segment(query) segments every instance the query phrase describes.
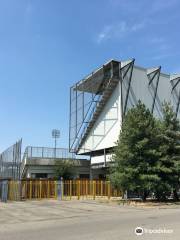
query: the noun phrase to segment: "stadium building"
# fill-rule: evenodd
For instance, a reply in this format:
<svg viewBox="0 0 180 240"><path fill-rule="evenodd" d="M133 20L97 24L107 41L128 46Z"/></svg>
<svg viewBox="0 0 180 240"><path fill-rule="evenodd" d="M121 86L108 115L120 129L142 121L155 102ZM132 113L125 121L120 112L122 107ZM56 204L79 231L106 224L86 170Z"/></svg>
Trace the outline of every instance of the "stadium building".
<svg viewBox="0 0 180 240"><path fill-rule="evenodd" d="M52 178L56 177L55 174L55 168L58 163L62 161L67 161L72 163L73 165L74 177L72 178L84 179L88 179L89 177L89 161L86 159L79 158L79 160L73 153L69 153L68 149L62 148L54 148L40 147L36 147L28 146L25 150L22 161L21 166L21 178L29 178L34 179L45 178Z"/></svg>
<svg viewBox="0 0 180 240"><path fill-rule="evenodd" d="M110 163L112 154L113 147L114 147L119 135L123 118L128 109L136 105L140 99L152 112L156 117L161 118L162 116L162 103L165 101L171 102L178 118L179 118L180 92L180 75L170 75L161 72L161 67L149 68L140 67L135 65L135 60L119 61L111 60L96 70L80 81L73 85L70 89L70 115L69 138L69 151L78 154L89 155L91 159L91 173L93 178L103 178Z"/></svg>
<svg viewBox="0 0 180 240"><path fill-rule="evenodd" d="M10 179L14 180L27 179L27 178L36 179L56 178L56 173L55 169L59 164L61 162L68 162L72 163L73 177L75 179L89 179L90 168L90 164L89 157L88 158L81 156L77 156L73 153L69 153L69 149L63 148L38 147L33 146L29 146L25 148L24 154L22 154L22 139L21 139L0 154L0 180Z"/></svg>

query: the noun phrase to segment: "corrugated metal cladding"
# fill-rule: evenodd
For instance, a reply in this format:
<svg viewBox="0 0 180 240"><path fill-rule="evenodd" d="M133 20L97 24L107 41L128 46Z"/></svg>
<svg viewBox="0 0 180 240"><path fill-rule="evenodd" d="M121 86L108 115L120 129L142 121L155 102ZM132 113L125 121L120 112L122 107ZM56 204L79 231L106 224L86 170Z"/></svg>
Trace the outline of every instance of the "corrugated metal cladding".
<svg viewBox="0 0 180 240"><path fill-rule="evenodd" d="M133 58L132 60L120 62L120 61L111 60L86 78L75 84L71 89L70 124L70 140L69 144L70 150L79 154L96 152L113 147L118 138L122 120L128 109L137 104L138 100L141 100L153 113L156 117L161 118L162 116L162 104L164 101L171 102L178 118L180 117L179 104L180 106L180 75L169 75L161 72L161 67L149 68L144 68L134 65L135 60Z"/></svg>

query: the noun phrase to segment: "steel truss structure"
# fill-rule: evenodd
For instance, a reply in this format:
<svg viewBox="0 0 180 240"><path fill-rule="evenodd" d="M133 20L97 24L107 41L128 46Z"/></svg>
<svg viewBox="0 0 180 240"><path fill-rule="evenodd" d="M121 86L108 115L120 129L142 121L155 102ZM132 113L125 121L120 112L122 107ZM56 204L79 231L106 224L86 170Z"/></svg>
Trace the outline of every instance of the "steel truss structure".
<svg viewBox="0 0 180 240"><path fill-rule="evenodd" d="M129 107L137 103L136 99L135 98L131 87L132 75L134 64L135 59L133 59L128 61L122 62L121 63L120 73L121 79L121 100L122 116L122 120L127 111Z"/></svg>
<svg viewBox="0 0 180 240"><path fill-rule="evenodd" d="M81 144L86 137L106 103L115 87L120 79L119 66L120 63L117 61L110 61L82 80L77 83L71 87L70 92L70 117L69 144L69 148L71 152L77 152Z"/></svg>
<svg viewBox="0 0 180 240"><path fill-rule="evenodd" d="M175 105L176 117L177 117L179 111L180 101L180 75L172 75L170 79L172 87L171 94L172 92L174 100L176 107Z"/></svg>
<svg viewBox="0 0 180 240"><path fill-rule="evenodd" d="M69 136L69 146L70 152L78 153L90 132L95 123L103 110L104 107L111 96L118 83L120 83L121 113L121 119L123 120L124 115L127 113L127 110L136 105L138 101L138 97L135 93L133 88L134 80L132 76L133 75L134 65L135 59L125 61L118 61L112 60L105 64L77 83L70 88L70 113ZM158 95L158 88L160 79L161 71L161 65L160 67L148 69L144 69L147 80L147 86L145 82L145 85L147 88L151 98L149 101L149 107L152 113L154 113L155 107L159 117L163 116L162 115L162 103ZM174 94L176 105L176 115L178 115L179 108L180 104L180 92L177 88L180 84L180 75L174 77L170 77L172 86L172 94ZM87 154L93 150L91 149L86 149Z"/></svg>
<svg viewBox="0 0 180 240"><path fill-rule="evenodd" d="M20 179L20 175L21 159L21 155L22 139L18 141L13 145L0 154L0 179L6 179L6 178L15 180Z"/></svg>
<svg viewBox="0 0 180 240"><path fill-rule="evenodd" d="M71 87L70 92L70 113L69 148L71 152L77 152L80 148L83 142L87 136L102 110L112 93L119 81L123 81L121 85L122 98L121 102L123 107L122 117L126 112L128 108L129 95L131 91L130 88L134 63L135 59L131 59L133 60L122 62L112 60L104 65L88 76Z"/></svg>
<svg viewBox="0 0 180 240"><path fill-rule="evenodd" d="M161 66L157 67L159 68L148 69L147 71L147 75L149 80L149 89L152 95L152 100L153 98L152 104L151 111L153 114L155 105L157 98L157 92L159 81L161 69ZM160 105L161 107L161 102Z"/></svg>

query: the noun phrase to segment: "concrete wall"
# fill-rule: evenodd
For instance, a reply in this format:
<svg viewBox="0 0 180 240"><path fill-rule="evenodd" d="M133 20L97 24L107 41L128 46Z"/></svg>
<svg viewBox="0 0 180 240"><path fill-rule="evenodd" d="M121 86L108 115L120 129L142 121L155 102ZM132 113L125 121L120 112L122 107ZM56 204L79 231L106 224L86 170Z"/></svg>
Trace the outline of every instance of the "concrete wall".
<svg viewBox="0 0 180 240"><path fill-rule="evenodd" d="M35 178L36 176L36 174L47 174L48 179L49 178L53 178L55 175L55 161L54 159L50 159L44 158L46 159L38 158L28 158L27 160L26 158L26 163L24 165L22 173L22 178ZM91 161L87 160L76 159L72 161L74 161L74 166L76 174L77 172L76 178L80 177L80 175L89 175L90 173L90 162ZM62 161L62 159L58 159L56 160Z"/></svg>

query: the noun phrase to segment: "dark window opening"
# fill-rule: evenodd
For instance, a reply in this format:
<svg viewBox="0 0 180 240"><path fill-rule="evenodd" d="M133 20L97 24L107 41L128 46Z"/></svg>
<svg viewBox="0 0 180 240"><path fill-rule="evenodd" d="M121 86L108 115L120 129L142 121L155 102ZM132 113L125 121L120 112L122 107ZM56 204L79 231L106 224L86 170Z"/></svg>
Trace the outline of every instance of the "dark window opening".
<svg viewBox="0 0 180 240"><path fill-rule="evenodd" d="M36 173L35 176L35 178L47 178L47 173Z"/></svg>

